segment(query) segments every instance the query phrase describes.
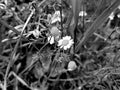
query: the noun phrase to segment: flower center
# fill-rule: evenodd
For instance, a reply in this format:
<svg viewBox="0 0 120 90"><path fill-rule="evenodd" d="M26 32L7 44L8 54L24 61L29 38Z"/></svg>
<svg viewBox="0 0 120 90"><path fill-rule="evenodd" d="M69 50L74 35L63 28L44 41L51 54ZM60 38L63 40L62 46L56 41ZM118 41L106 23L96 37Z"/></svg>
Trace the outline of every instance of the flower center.
<svg viewBox="0 0 120 90"><path fill-rule="evenodd" d="M69 44L69 40L63 40L62 43L63 46L65 46Z"/></svg>

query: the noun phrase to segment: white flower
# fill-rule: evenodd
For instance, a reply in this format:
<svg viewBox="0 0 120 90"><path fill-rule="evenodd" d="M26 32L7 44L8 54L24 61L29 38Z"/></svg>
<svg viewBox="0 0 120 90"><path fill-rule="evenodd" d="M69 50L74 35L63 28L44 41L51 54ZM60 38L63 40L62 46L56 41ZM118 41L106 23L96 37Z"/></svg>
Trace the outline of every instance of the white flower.
<svg viewBox="0 0 120 90"><path fill-rule="evenodd" d="M58 47L59 45L61 49L62 48L65 50L69 49L73 44L73 42L74 44L73 39L72 40L70 36L66 36L62 38L62 39L58 41Z"/></svg>
<svg viewBox="0 0 120 90"><path fill-rule="evenodd" d="M61 31L55 26L53 26L50 30L50 36L48 36L48 42L49 40L50 44L52 44L56 41L55 40L57 41L59 38L61 34Z"/></svg>
<svg viewBox="0 0 120 90"><path fill-rule="evenodd" d="M81 16L87 16L87 15L86 11L81 11L79 12L79 16L83 17Z"/></svg>
<svg viewBox="0 0 120 90"><path fill-rule="evenodd" d="M66 68L70 71L72 71L76 69L77 67L76 62L74 61L70 61L68 64L68 68Z"/></svg>
<svg viewBox="0 0 120 90"><path fill-rule="evenodd" d="M114 18L114 12L112 12L109 17L110 20L113 20Z"/></svg>
<svg viewBox="0 0 120 90"><path fill-rule="evenodd" d="M52 17L51 20L51 22L52 24L57 22L61 22L60 13L60 11L55 11L55 12ZM62 16L63 17L64 17L63 13Z"/></svg>
<svg viewBox="0 0 120 90"><path fill-rule="evenodd" d="M48 40L50 44L54 44L55 40L53 36L49 36L48 39Z"/></svg>

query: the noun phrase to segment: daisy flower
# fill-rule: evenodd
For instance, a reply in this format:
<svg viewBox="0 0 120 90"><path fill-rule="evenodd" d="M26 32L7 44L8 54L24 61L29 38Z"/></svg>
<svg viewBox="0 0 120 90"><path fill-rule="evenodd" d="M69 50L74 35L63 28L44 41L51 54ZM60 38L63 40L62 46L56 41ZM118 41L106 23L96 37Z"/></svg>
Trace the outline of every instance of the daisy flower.
<svg viewBox="0 0 120 90"><path fill-rule="evenodd" d="M60 11L55 11L55 12L51 18L51 22L52 24L57 22L61 22L60 13ZM62 16L63 17L64 17L63 13Z"/></svg>
<svg viewBox="0 0 120 90"><path fill-rule="evenodd" d="M72 71L76 69L77 67L76 62L74 61L70 61L68 64L68 68L67 66L68 71Z"/></svg>
<svg viewBox="0 0 120 90"><path fill-rule="evenodd" d="M65 50L69 49L73 44L73 42L74 44L73 39L72 40L70 36L66 36L62 38L62 39L58 41L58 47L59 45L61 49L62 48Z"/></svg>
<svg viewBox="0 0 120 90"><path fill-rule="evenodd" d="M50 36L48 38L49 43L52 44L56 41L55 40L57 41L59 38L61 34L61 31L55 26L53 26L50 30Z"/></svg>
<svg viewBox="0 0 120 90"><path fill-rule="evenodd" d="M80 11L79 14L79 16L84 17L82 16L87 16L87 15L86 11Z"/></svg>

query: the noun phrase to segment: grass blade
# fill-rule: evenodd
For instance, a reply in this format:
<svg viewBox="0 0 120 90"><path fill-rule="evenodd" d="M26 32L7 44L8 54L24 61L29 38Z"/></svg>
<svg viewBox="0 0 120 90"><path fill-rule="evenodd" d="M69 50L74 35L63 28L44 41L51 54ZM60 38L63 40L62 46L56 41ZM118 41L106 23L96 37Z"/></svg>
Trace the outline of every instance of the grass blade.
<svg viewBox="0 0 120 90"><path fill-rule="evenodd" d="M13 77L17 77L15 78L22 83L24 85L28 87L29 87L27 83L21 78L13 72L10 72L15 76Z"/></svg>
<svg viewBox="0 0 120 90"><path fill-rule="evenodd" d="M114 10L120 5L120 0L116 0L111 6L104 10L104 11L94 22L91 26L92 27L88 28L83 37L78 44L75 49L76 53L77 52L81 49L82 44L83 46L89 38L97 29L105 20L106 22L106 20L108 17L113 11Z"/></svg>
<svg viewBox="0 0 120 90"><path fill-rule="evenodd" d="M72 37L74 38L74 31L78 21L79 11L80 13L80 8L82 1L83 0L71 0L72 7L73 15L69 28L70 29L68 29Z"/></svg>

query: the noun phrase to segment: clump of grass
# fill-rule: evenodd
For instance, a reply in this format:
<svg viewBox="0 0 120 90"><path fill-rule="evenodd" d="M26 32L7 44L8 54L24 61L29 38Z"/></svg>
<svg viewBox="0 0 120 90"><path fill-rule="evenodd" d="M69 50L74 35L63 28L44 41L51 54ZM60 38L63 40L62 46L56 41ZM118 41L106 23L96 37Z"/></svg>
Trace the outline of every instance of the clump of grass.
<svg viewBox="0 0 120 90"><path fill-rule="evenodd" d="M120 57L119 52L120 45L119 36L120 36L119 29L119 25L120 21L119 14L120 9L119 8L120 1L118 0L82 0L20 0L1 0L0 3L0 34L1 32L0 41L0 89L5 90L13 89L17 90L21 89L26 90L26 89L31 90L84 90L82 89L89 90L106 90L104 89L113 90L119 90L119 57Z"/></svg>

